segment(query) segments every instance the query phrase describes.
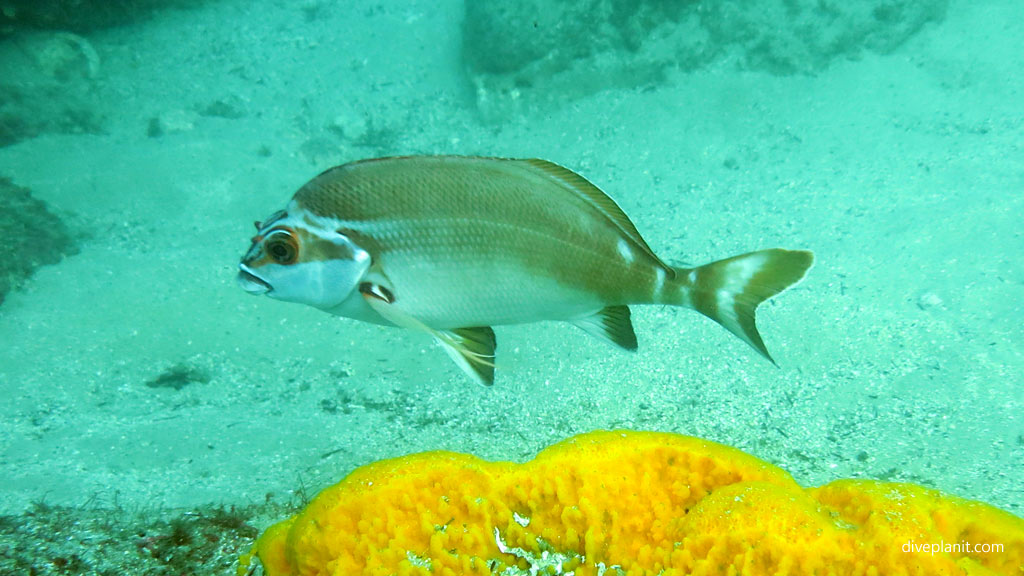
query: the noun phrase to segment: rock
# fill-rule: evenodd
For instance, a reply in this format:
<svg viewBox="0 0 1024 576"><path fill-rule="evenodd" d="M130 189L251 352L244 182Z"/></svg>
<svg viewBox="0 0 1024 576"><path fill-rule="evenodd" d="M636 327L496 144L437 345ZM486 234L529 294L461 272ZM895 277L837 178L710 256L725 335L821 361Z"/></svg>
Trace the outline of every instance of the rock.
<svg viewBox="0 0 1024 576"><path fill-rule="evenodd" d="M100 59L97 53L89 41L76 34L65 32L56 32L43 35L37 35L37 40L32 48L32 52L42 72L48 76L63 81L75 78L95 79L99 74L100 68Z"/></svg>
<svg viewBox="0 0 1024 576"><path fill-rule="evenodd" d="M87 40L72 33L37 32L22 34L16 39L0 43L0 112L0 146L6 146L45 133L97 133L101 131L103 120L98 103L100 97L95 89L94 79L101 73L99 56Z"/></svg>
<svg viewBox="0 0 1024 576"><path fill-rule="evenodd" d="M812 0L713 0L709 1L617 0L476 0L467 3L463 29L463 60L482 107L524 99L537 101L565 99L616 86L636 87L657 84L671 69L694 70L728 58L744 68L778 74L815 73L837 59L854 57L866 50L884 53L892 51L931 22L943 20L949 0L867 0L858 3Z"/></svg>
<svg viewBox="0 0 1024 576"><path fill-rule="evenodd" d="M933 292L928 291L923 293L918 296L917 303L918 308L925 311L936 309L941 309L943 305L943 299Z"/></svg>
<svg viewBox="0 0 1024 576"><path fill-rule="evenodd" d="M148 137L155 138L161 137L166 134L178 134L192 131L195 127L195 123L198 119L199 113L187 110L169 110L149 119L146 132Z"/></svg>
<svg viewBox="0 0 1024 576"><path fill-rule="evenodd" d="M113 26L123 25L139 19L149 17L156 11L165 7L187 7L199 5L206 0L0 0L0 38L26 30L58 30L82 33Z"/></svg>
<svg viewBox="0 0 1024 576"><path fill-rule="evenodd" d="M367 119L364 115L351 111L345 111L335 116L328 128L333 132L349 141L354 142L362 141L366 138L369 131L369 125Z"/></svg>

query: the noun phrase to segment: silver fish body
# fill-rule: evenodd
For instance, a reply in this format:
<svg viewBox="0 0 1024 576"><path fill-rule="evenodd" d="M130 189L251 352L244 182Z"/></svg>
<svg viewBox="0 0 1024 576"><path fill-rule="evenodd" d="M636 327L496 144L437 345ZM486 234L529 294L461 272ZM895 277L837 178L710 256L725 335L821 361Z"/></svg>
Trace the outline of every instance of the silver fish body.
<svg viewBox="0 0 1024 576"><path fill-rule="evenodd" d="M662 303L692 307L709 316L768 356L754 325L753 312L758 303L800 280L812 263L811 253L776 249L752 253L692 269L674 268L658 258L620 208L593 184L571 171L547 161L445 156L423 156L374 159L342 165L320 174L297 191L287 208L257 225L258 232L240 265L239 280L245 290L314 306L337 315L431 333L468 374L488 385L493 379L494 326L548 320L570 321L589 332L630 350L636 347L628 305Z"/></svg>

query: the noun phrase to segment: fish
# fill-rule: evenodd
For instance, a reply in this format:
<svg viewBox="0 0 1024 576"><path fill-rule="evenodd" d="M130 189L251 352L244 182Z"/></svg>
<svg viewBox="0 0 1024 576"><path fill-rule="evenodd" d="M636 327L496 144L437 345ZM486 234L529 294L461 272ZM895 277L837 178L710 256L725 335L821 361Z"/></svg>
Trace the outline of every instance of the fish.
<svg viewBox="0 0 1024 576"><path fill-rule="evenodd" d="M327 169L299 188L285 208L256 224L257 233L239 264L237 282L248 293L311 306L334 315L430 334L470 378L486 386L494 383L496 338L492 326L562 320L622 349L635 351L638 347L629 306L654 304L688 307L712 319L775 364L755 325L756 306L802 280L813 263L813 253L805 250L764 249L692 267L670 265L659 258L615 201L587 179L564 167L546 160L442 155L387 157L355 161Z"/></svg>

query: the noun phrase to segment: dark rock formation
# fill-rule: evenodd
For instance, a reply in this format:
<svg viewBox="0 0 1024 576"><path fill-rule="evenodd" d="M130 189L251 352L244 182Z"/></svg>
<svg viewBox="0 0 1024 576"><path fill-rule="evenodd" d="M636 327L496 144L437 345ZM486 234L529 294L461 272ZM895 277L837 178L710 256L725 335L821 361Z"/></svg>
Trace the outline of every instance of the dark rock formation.
<svg viewBox="0 0 1024 576"><path fill-rule="evenodd" d="M463 30L463 55L466 69L477 90L478 103L483 107L496 101L557 99L575 96L610 87L642 87L659 83L668 69L694 70L722 60L731 61L744 68L779 74L815 73L839 58L853 58L865 51L890 52L929 24L943 20L949 0L869 0L854 3L829 0L476 0L467 3Z"/></svg>

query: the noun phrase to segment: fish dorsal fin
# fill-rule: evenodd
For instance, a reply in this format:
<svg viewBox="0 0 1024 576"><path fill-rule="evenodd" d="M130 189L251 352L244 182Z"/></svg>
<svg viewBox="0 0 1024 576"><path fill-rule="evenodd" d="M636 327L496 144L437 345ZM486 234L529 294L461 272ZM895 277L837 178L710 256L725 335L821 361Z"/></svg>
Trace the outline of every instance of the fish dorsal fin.
<svg viewBox="0 0 1024 576"><path fill-rule="evenodd" d="M615 202L612 198L596 186L578 174L566 168L546 160L533 158L522 160L528 165L566 185L575 193L594 207L613 223L627 237L631 240L662 267L668 273L670 278L674 277L674 270L660 259L649 246L629 218Z"/></svg>
<svg viewBox="0 0 1024 576"><path fill-rule="evenodd" d="M638 345L635 333L631 323L631 314L628 306L620 305L606 307L593 314L573 319L571 322L588 333L605 341L631 351L637 351Z"/></svg>

